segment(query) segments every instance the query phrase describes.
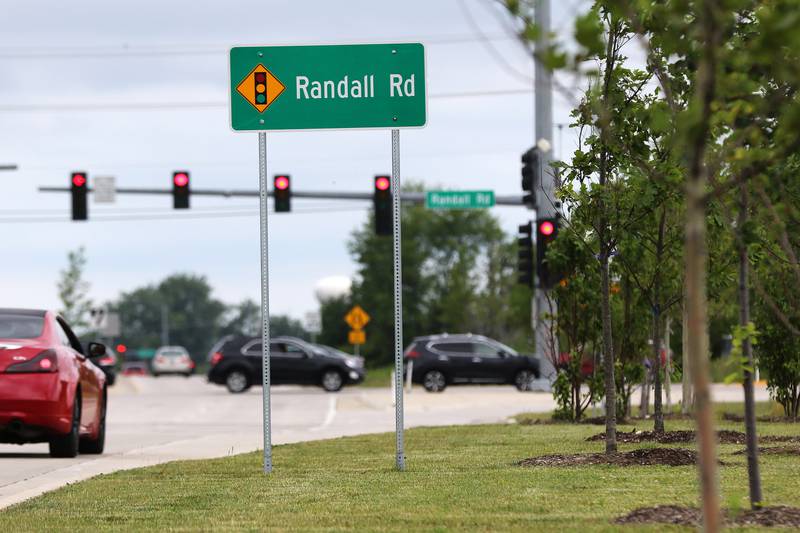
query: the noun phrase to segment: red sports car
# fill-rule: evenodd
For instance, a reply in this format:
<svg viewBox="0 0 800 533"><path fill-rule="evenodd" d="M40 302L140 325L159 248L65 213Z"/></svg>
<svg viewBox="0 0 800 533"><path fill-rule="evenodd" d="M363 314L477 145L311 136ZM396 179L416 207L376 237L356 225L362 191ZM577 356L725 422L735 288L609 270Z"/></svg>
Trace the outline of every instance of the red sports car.
<svg viewBox="0 0 800 533"><path fill-rule="evenodd" d="M101 454L104 447L107 394L105 374L95 364L105 353L105 345L89 342L86 355L81 344L64 319L51 311L12 309L0 309L0 442L20 444L36 442L48 442L51 457L74 457L79 453Z"/></svg>

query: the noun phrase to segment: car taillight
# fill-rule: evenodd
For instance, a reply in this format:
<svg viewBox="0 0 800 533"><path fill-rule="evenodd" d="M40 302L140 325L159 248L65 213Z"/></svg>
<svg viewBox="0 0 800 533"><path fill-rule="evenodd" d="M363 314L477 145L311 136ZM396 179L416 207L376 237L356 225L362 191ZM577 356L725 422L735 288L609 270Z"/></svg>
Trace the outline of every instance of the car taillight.
<svg viewBox="0 0 800 533"><path fill-rule="evenodd" d="M405 353L405 357L410 359L414 359L420 357L420 353L412 348L413 349L408 349Z"/></svg>
<svg viewBox="0 0 800 533"><path fill-rule="evenodd" d="M219 352L215 352L212 356L210 360L210 364L213 366L217 364L223 359L223 355Z"/></svg>
<svg viewBox="0 0 800 533"><path fill-rule="evenodd" d="M113 357L109 356L107 356L100 359L99 359L98 363L103 366L107 366L111 365L115 362L114 361Z"/></svg>
<svg viewBox="0 0 800 533"><path fill-rule="evenodd" d="M46 350L41 352L32 359L26 361L13 364L6 368L6 373L52 373L58 371L57 356L54 350Z"/></svg>

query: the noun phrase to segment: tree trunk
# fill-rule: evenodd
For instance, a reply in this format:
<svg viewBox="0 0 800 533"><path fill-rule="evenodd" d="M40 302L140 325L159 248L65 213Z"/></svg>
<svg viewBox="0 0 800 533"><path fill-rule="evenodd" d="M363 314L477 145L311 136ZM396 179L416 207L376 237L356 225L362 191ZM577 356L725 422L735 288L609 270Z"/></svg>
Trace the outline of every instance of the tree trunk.
<svg viewBox="0 0 800 533"><path fill-rule="evenodd" d="M664 433L664 423L662 407L661 367L661 359L660 355L661 341L661 314L659 306L657 304L653 310L653 355L654 361L653 365L654 387L654 433Z"/></svg>
<svg viewBox="0 0 800 533"><path fill-rule="evenodd" d="M647 418L649 414L649 410L650 396L649 397L651 383L650 380L651 370L645 366L640 397L640 412L639 414L642 419Z"/></svg>
<svg viewBox="0 0 800 533"><path fill-rule="evenodd" d="M684 299L682 309L682 388L681 411L682 415L687 415L691 413L693 408L693 395L691 379L691 371L688 356L688 307L686 301L686 295L684 289Z"/></svg>
<svg viewBox="0 0 800 533"><path fill-rule="evenodd" d="M742 355L745 363L743 384L745 399L745 421L749 484L751 507L755 509L761 508L762 494L759 467L753 377L751 370L754 364L751 339L747 336L743 339L742 348ZM739 323L742 328L746 328L750 321L749 284L749 263L747 245L744 232L748 217L748 196L746 186L743 182L740 187L740 196L739 215L737 223L739 234Z"/></svg>
<svg viewBox="0 0 800 533"><path fill-rule="evenodd" d="M616 434L616 384L614 376L614 364L610 297L609 261L607 252L604 248L600 253L601 283L601 306L603 338L603 352L605 379L606 450L607 454L616 453L617 449Z"/></svg>
<svg viewBox="0 0 800 533"><path fill-rule="evenodd" d="M664 340L665 348L666 361L665 370L665 388L667 413L671 415L672 409L671 381L672 361L672 356L670 347L671 345L671 316L666 316L665 333L665 342Z"/></svg>
<svg viewBox="0 0 800 533"><path fill-rule="evenodd" d="M659 222L659 230L656 251L655 273L653 287L653 343L654 363L653 367L654 377L654 432L663 434L664 424L662 402L661 359L661 346L662 342L661 335L661 262L663 257L664 237L666 218L666 207L663 207Z"/></svg>

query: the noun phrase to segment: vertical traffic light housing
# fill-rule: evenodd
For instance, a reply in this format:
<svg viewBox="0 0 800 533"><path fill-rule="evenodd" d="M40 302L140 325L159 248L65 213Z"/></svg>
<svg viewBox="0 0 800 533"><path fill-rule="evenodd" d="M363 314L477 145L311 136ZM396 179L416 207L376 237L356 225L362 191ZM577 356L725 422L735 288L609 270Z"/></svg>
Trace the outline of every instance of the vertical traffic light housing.
<svg viewBox="0 0 800 533"><path fill-rule="evenodd" d="M392 204L391 181L389 176L382 175L380 176L375 176L374 183L374 204L375 230L377 235L392 235L393 231L392 224Z"/></svg>
<svg viewBox="0 0 800 533"><path fill-rule="evenodd" d="M286 175L275 175L273 179L273 185L274 207L275 212L290 212L291 208L291 193L290 176Z"/></svg>
<svg viewBox="0 0 800 533"><path fill-rule="evenodd" d="M538 149L536 147L532 147L522 155L521 160L523 165L521 172L522 178L521 185L524 192L523 197L523 204L530 209L536 209L536 190L541 181L540 170L540 165Z"/></svg>
<svg viewBox="0 0 800 533"><path fill-rule="evenodd" d="M80 172L76 171L71 173L70 188L71 186L72 214L72 220L88 220L87 191L88 193L88 178L86 172Z"/></svg>
<svg viewBox="0 0 800 533"><path fill-rule="evenodd" d="M173 174L173 207L176 209L185 209L189 208L190 187L190 176L188 171L175 171Z"/></svg>
<svg viewBox="0 0 800 533"><path fill-rule="evenodd" d="M534 276L533 267L533 225L530 220L528 223L519 226L518 245L518 283L533 287Z"/></svg>
<svg viewBox="0 0 800 533"><path fill-rule="evenodd" d="M260 105L266 105L267 101L267 83L266 72L254 72L254 94L255 102Z"/></svg>
<svg viewBox="0 0 800 533"><path fill-rule="evenodd" d="M558 217L537 219L536 261L536 271L538 279L538 288L546 290L550 289L559 281L558 274L549 262L547 256L549 246L556 239L558 232Z"/></svg>

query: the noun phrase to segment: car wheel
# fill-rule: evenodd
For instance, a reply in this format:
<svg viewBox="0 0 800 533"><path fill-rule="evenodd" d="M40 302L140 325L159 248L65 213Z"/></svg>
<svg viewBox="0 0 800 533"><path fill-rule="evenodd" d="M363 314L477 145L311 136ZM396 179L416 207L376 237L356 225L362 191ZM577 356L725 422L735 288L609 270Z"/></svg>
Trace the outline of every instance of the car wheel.
<svg viewBox="0 0 800 533"><path fill-rule="evenodd" d="M76 394L73 406L72 420L70 432L65 435L51 438L49 442L49 449L51 457L61 457L72 458L77 456L79 451L79 433L81 410L81 398L80 394Z"/></svg>
<svg viewBox="0 0 800 533"><path fill-rule="evenodd" d="M80 453L93 454L102 454L104 450L106 427L107 395L104 394L101 414L100 416L98 434L97 438L93 440L89 439L80 440L79 449Z"/></svg>
<svg viewBox="0 0 800 533"><path fill-rule="evenodd" d="M230 393L241 393L245 391L250 387L250 383L247 374L243 371L239 369L233 369L226 374L225 384Z"/></svg>
<svg viewBox="0 0 800 533"><path fill-rule="evenodd" d="M447 385L445 377L443 373L437 370L431 370L426 373L423 378L423 385L427 392L440 392L444 390Z"/></svg>
<svg viewBox="0 0 800 533"><path fill-rule="evenodd" d="M324 390L328 392L338 392L342 387L344 383L342 375L339 371L335 370L327 370L322 374L321 384Z"/></svg>
<svg viewBox="0 0 800 533"><path fill-rule="evenodd" d="M521 370L515 375L514 384L519 391L528 391L532 390L532 383L535 378L534 373L529 370Z"/></svg>

